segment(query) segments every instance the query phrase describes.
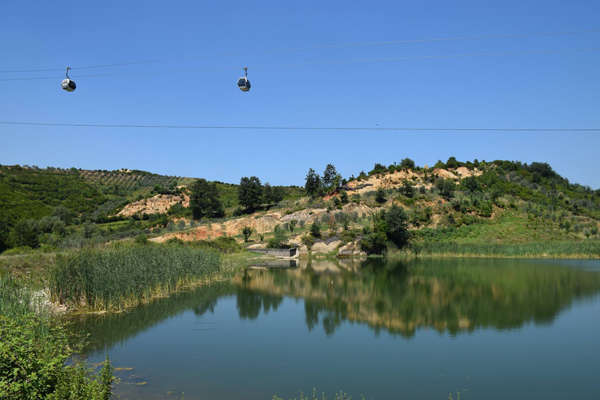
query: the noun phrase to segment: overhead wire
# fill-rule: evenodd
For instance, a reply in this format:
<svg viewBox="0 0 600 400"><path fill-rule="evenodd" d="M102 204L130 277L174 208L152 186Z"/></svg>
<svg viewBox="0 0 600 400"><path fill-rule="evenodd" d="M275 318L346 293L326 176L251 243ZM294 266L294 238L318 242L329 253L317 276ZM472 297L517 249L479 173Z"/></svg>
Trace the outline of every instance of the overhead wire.
<svg viewBox="0 0 600 400"><path fill-rule="evenodd" d="M372 63L389 63L416 60L441 59L463 58L480 56L485 57L504 56L528 54L551 55L555 54L597 52L600 51L600 48L583 48L581 49L553 49L502 51L498 52L486 51L441 55L429 55L400 57L382 58L370 58L343 60L307 61L299 63L279 64L282 66L289 67L294 66L317 65L357 64ZM45 76L43 77L28 77L6 78L1 78L0 82L17 81L44 80L56 79L56 76ZM95 74L91 75L78 75L74 78L85 78L111 75L113 74Z"/></svg>
<svg viewBox="0 0 600 400"><path fill-rule="evenodd" d="M339 127L300 126L286 125L196 125L164 124L145 124L141 123L123 124L85 123L52 122L8 121L0 121L0 125L9 126L57 127L115 128L132 129L175 129L198 130L258 130L281 131L368 131L391 132L469 132L473 133L480 132L503 132L526 133L564 133L568 132L591 133L600 133L600 128L558 128L518 127L514 128L502 127L482 127L478 128L450 127L389 127L373 126L355 127L351 126Z"/></svg>
<svg viewBox="0 0 600 400"><path fill-rule="evenodd" d="M266 51L267 54L272 53L304 51L318 49L346 48L355 47L367 47L393 45L416 43L439 42L460 41L491 39L507 39L533 37L558 36L569 36L590 33L600 33L600 29L586 29L588 30L566 31L550 31L534 32L519 34L489 34L426 38L418 39L410 39L379 41L351 42L337 44L336 43L294 48L281 48L270 51ZM77 66L73 66L72 70L96 69L160 63L166 60L155 59L150 60L132 61L127 62L104 64ZM49 72L63 70L65 67L44 67L42 68L31 68L4 70L0 70L0 73L16 73Z"/></svg>

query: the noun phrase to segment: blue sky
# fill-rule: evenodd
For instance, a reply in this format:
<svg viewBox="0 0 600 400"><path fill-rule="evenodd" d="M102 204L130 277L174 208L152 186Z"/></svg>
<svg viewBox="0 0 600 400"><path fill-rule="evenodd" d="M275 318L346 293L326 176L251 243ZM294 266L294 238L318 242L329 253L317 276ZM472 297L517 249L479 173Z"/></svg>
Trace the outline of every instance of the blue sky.
<svg viewBox="0 0 600 400"><path fill-rule="evenodd" d="M600 128L599 26L600 2L596 1L361 1L243 2L157 1L47 2L22 0L1 2L0 71L51 68L52 72L0 73L0 120L20 121L220 125L348 126L371 127L508 127ZM254 175L273 184L302 184L308 167L321 171L331 161L345 177L371 168L375 162L389 164L408 156L422 166L455 155L458 159L546 161L571 181L600 188L597 164L600 134L578 133L424 133L227 130L159 130L0 126L0 163L101 169L134 168L165 174L238 182L240 177ZM472 40L432 41L372 46L336 46L351 43L484 35L525 35L520 37L484 37ZM65 93L58 87L68 64L79 87L75 93ZM247 64L253 90L242 94L234 84ZM76 70L80 66L144 61L156 62L93 70ZM55 76L53 80L5 81L1 79ZM482 52L497 54L442 58L458 54ZM394 62L376 61L391 58L408 58ZM550 34L572 31L577 34Z"/></svg>

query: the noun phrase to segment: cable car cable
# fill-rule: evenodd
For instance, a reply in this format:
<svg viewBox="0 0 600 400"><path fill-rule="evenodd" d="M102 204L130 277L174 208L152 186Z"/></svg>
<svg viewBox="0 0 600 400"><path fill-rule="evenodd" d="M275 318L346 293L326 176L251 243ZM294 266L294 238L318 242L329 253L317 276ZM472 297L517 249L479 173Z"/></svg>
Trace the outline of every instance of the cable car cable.
<svg viewBox="0 0 600 400"><path fill-rule="evenodd" d="M54 127L78 127L101 128L147 129L176 129L199 130L219 129L220 130L273 130L296 131L370 131L393 132L440 132L456 133L463 132L468 133L489 132L538 133L562 133L567 132L590 133L600 133L600 128L543 128L521 127L516 128L496 127L469 128L443 127L438 128L430 127L355 127L348 126L344 127L287 126L270 126L258 125L254 126L218 125L190 125L168 124L143 124L139 123L131 124L74 123L56 122L35 122L13 121L0 121L0 125L13 126Z"/></svg>

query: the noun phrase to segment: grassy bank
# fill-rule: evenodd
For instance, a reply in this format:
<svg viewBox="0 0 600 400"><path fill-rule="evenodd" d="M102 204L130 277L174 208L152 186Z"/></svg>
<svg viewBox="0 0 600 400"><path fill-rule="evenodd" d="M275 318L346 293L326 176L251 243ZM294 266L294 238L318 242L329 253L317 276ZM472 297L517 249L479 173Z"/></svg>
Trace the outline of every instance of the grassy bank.
<svg viewBox="0 0 600 400"><path fill-rule="evenodd" d="M445 242L435 242L413 243L409 251L398 252L392 252L392 254L399 255L403 254L409 256L434 256L457 257L502 257L525 258L587 258L589 259L600 258L600 240L585 240L581 241L568 241L521 243L514 244L506 243L499 244L493 243L467 243Z"/></svg>
<svg viewBox="0 0 600 400"><path fill-rule="evenodd" d="M146 302L153 298L165 296L182 288L196 284L200 281L207 280L220 270L221 256L213 251L181 245L147 245L121 245L98 249L89 249L57 258L56 265L50 273L49 283L52 300L76 309L99 310L119 310Z"/></svg>
<svg viewBox="0 0 600 400"><path fill-rule="evenodd" d="M57 400L77 400L81 399L108 400L112 397L112 369L108 360L98 374L91 374L86 365L77 363L67 363L81 345L75 345L69 341L66 327L49 316L40 303L36 303L35 294L15 280L3 276L0 281L0 398L8 400L32 400L36 399Z"/></svg>

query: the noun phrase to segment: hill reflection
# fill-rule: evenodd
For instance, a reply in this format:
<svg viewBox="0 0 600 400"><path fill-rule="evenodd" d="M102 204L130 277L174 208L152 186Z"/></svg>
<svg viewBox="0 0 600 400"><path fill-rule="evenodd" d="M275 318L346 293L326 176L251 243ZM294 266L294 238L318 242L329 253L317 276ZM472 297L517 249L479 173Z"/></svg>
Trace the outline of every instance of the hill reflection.
<svg viewBox="0 0 600 400"><path fill-rule="evenodd" d="M429 328L453 334L487 328L502 330L519 328L527 323L548 324L575 301L590 297L600 292L600 273L589 269L563 266L552 263L518 260L463 259L459 260L429 260L406 263L374 260L354 264L329 261L302 265L291 269L248 269L234 278L233 282L216 284L155 301L126 313L88 316L73 320L73 330L90 335L87 351L105 350L187 310L192 310L198 316L213 312L220 298L234 295L239 318L253 320L264 314L277 311L286 296L304 300L305 322L309 331L321 326L329 336L345 321L366 324L376 332L383 330L411 338L419 328ZM592 267L599 262L590 260Z"/></svg>
<svg viewBox="0 0 600 400"><path fill-rule="evenodd" d="M366 323L376 331L382 329L408 337L412 337L417 329L426 327L453 334L480 328L513 329L529 322L540 324L552 322L560 312L578 299L600 292L600 273L580 269L521 260L463 260L430 260L407 263L370 260L360 265L338 265L330 261L288 270L249 270L234 282L238 285L238 296L252 296L252 301L238 301L239 314L257 316L259 296L265 296L264 304L271 304L274 298L286 296L304 299L306 324L310 331L320 324L327 334L332 334L343 321ZM243 306L247 304L254 306L250 313Z"/></svg>

